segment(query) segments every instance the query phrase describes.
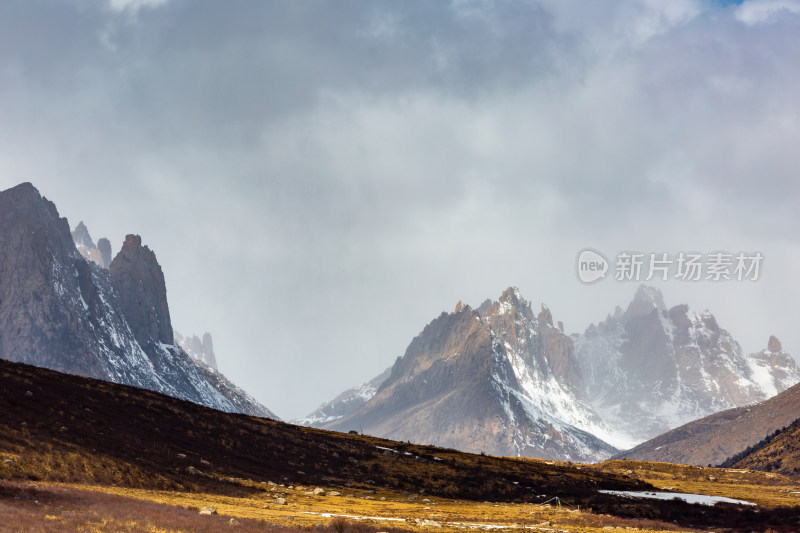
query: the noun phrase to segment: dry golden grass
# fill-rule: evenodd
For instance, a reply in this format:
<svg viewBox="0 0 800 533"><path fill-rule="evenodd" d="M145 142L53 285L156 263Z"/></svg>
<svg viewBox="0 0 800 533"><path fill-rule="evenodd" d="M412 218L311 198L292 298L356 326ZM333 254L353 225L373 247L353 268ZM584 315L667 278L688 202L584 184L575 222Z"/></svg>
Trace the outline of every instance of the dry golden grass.
<svg viewBox="0 0 800 533"><path fill-rule="evenodd" d="M382 530L424 530L452 531L483 527L504 530L606 531L613 527L663 531L680 529L800 532L800 514L793 483L779 476L651 463L617 461L595 465L485 456L364 436L340 434L220 412L150 392L0 361L0 517L0 531L217 531L233 517L242 531L268 531L281 527L372 533ZM673 501L636 500L599 493L598 489L645 490L654 487L753 500L763 507L756 509L728 506L704 507ZM307 494L309 486L338 490L342 495L316 496ZM221 514L209 517L198 515L198 509L213 504ZM35 482L57 495L43 503ZM422 520L435 521L444 527L420 524ZM555 506L554 496L561 498L562 507ZM19 493L31 496L19 501Z"/></svg>
<svg viewBox="0 0 800 533"><path fill-rule="evenodd" d="M272 487L249 497L233 497L216 494L145 490L117 487L58 484L59 487L69 487L197 511L207 506L214 506L220 515L241 520L259 521L264 524L306 529L331 525L338 518L343 517L348 526L362 525L383 531L389 528L417 531L461 531L468 530L605 532L604 527L619 527L623 529L659 532L674 531L693 531L658 522L637 519L627 520L604 515L596 515L554 503L546 505L480 502L413 496L415 500L409 500L409 494L379 489L373 494L365 494L342 487L326 487L341 492L341 496L317 496L306 494L314 487ZM418 521L435 521L439 526L426 525ZM286 499L286 505L275 504L278 497Z"/></svg>

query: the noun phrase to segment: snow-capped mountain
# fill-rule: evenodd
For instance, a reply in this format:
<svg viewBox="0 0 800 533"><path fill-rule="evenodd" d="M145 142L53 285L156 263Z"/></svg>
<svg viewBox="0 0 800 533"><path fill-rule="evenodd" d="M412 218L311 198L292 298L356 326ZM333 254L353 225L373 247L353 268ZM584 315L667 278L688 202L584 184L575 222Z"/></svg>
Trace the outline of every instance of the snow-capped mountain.
<svg viewBox="0 0 800 533"><path fill-rule="evenodd" d="M378 436L458 448L467 451L585 461L596 461L610 456L616 449L597 436L613 435L594 410L580 398L571 339L553 324L550 312L545 307L537 317L516 289L510 288L495 302L481 306L480 311L459 303L453 313L444 313L432 322L412 341L403 357L399 358L376 394L362 406L349 414L319 426L337 430L359 430Z"/></svg>
<svg viewBox="0 0 800 533"><path fill-rule="evenodd" d="M184 351L174 343L163 274L154 254L134 235L129 235L107 270L92 260L87 260L76 247L66 219L60 218L54 204L45 198L28 182L0 192L0 357L60 371L149 389L225 411L259 414L265 409L250 399L226 394L215 386ZM90 249L91 239L82 223L75 231L84 249Z"/></svg>
<svg viewBox="0 0 800 533"><path fill-rule="evenodd" d="M660 291L651 287L641 286L625 312L619 308L603 322L591 326L581 335L573 335L578 371L585 385L586 399L617 434L618 440L636 444L688 422L722 410L763 401L800 381L800 373L793 359L782 351L779 341L773 337L767 350L747 356L729 332L719 327L714 316L708 310L698 314L682 304L667 309Z"/></svg>
<svg viewBox="0 0 800 533"><path fill-rule="evenodd" d="M515 288L506 290L497 302L487 301L476 309L459 304L454 313L444 313L425 328L386 375L344 393L297 423L344 431L355 429L383 437L448 446L463 450L579 461L609 458L614 448L625 449L687 422L721 410L762 401L800 381L800 370L774 336L765 351L745 356L739 345L708 311L696 314L683 304L667 310L660 291L642 285L625 311L619 308L603 322L589 327L584 334L564 335L561 323L554 327L551 312L544 306L537 316Z"/></svg>

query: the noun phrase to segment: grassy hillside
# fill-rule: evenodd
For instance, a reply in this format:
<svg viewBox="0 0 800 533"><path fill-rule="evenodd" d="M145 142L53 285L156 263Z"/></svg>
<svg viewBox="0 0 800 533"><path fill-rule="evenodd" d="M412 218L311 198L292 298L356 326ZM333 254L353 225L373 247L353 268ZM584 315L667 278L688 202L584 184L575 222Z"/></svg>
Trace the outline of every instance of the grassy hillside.
<svg viewBox="0 0 800 533"><path fill-rule="evenodd" d="M702 465L713 465L720 464L728 458L757 443L776 430L791 424L800 414L800 383L770 399L751 406L736 408L713 414L679 427L656 437L630 450L618 454L615 458Z"/></svg>
<svg viewBox="0 0 800 533"><path fill-rule="evenodd" d="M12 518L21 524L42 524L41 530L156 531L210 531L232 519L244 530L270 530L273 526L310 528L317 526L350 531L424 530L434 527L424 521L439 522L442 532L467 528L511 529L539 525L539 529L563 531L602 531L605 526L664 531L706 529L796 531L800 528L800 510L791 494L800 490L781 477L776 485L756 477L724 486L695 483L692 489L705 494L733 495L756 488L764 495L757 508L733 505L701 506L681 502L632 499L602 494L597 490L680 489L680 482L665 488L656 468L646 463L585 465L468 454L445 449L301 427L275 421L224 413L151 392L73 376L0 360L0 514L9 518L0 530L15 530ZM200 518L199 509L213 504L220 513ZM335 525L336 520L351 521L347 527Z"/></svg>
<svg viewBox="0 0 800 533"><path fill-rule="evenodd" d="M800 478L800 420L797 420L788 426L777 431L760 442L726 461L723 465L735 468L742 468L777 473L796 478Z"/></svg>

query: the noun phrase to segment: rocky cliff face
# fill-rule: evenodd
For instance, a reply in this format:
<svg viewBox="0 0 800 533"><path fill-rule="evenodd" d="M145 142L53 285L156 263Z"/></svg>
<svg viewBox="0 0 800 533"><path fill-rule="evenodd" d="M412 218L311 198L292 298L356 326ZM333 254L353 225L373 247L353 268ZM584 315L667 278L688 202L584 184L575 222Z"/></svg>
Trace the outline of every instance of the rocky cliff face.
<svg viewBox="0 0 800 533"><path fill-rule="evenodd" d="M739 345L708 311L696 313L683 304L667 309L659 291L642 285L625 312L618 309L603 322L589 327L583 335L573 335L579 374L585 384L587 399L622 439L635 444L688 422L718 411L761 401L800 381L800 372L791 357L781 352L779 341L771 342L776 352L766 351L746 357Z"/></svg>
<svg viewBox="0 0 800 533"><path fill-rule="evenodd" d="M454 447L467 451L589 461L607 457L616 449L593 434L610 434L594 411L575 394L573 380L577 380L571 340L553 326L549 311L545 307L537 317L514 288L504 292L498 301L482 306L482 313L460 303L453 313L443 313L426 327L412 342L373 397L357 410L322 427L340 430L354 429L389 438Z"/></svg>
<svg viewBox="0 0 800 533"><path fill-rule="evenodd" d="M149 389L226 411L236 411L238 398L231 399L214 387L185 353L173 343L162 272L154 256L137 238L131 238L115 261L114 274L87 260L78 252L66 219L60 218L54 204L41 196L31 184L25 183L0 193L0 357L60 371ZM76 228L76 238L84 243L91 241L84 226Z"/></svg>
<svg viewBox="0 0 800 533"><path fill-rule="evenodd" d="M137 235L127 235L121 250L113 260L109 269L112 283L120 298L120 307L125 315L138 342L143 345L155 343L174 344L174 338L167 301L164 276L153 252L146 246L142 246L141 237Z"/></svg>

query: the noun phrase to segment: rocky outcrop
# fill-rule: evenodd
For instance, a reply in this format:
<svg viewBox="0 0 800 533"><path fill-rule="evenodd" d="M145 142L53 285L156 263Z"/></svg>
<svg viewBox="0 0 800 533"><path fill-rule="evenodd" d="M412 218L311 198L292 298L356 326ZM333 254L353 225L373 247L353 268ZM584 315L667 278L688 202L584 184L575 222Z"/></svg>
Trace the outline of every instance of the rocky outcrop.
<svg viewBox="0 0 800 533"><path fill-rule="evenodd" d="M202 342L203 346L203 361L211 367L216 369L217 365L216 358L213 347L213 342L211 334L206 331L203 336Z"/></svg>
<svg viewBox="0 0 800 533"><path fill-rule="evenodd" d="M97 247L100 254L101 262L100 266L107 269L109 268L112 260L112 248L109 239L105 238L100 238L97 243Z"/></svg>
<svg viewBox="0 0 800 533"><path fill-rule="evenodd" d="M111 262L111 247L109 239L101 238L96 245L93 241L85 224L81 221L71 233L74 242L77 249L83 257L106 269L108 268Z"/></svg>
<svg viewBox="0 0 800 533"><path fill-rule="evenodd" d="M196 335L184 336L176 331L174 333L175 342L182 347L187 354L195 360L201 362L217 371L217 362L213 347L213 340L211 334L207 332L203 334L202 339Z"/></svg>
<svg viewBox="0 0 800 533"><path fill-rule="evenodd" d="M137 235L127 235L121 250L113 260L109 269L112 283L119 295L120 306L138 342L143 345L154 343L173 344L174 338L167 301L166 287L163 273L154 253L146 246L142 245L141 237Z"/></svg>

